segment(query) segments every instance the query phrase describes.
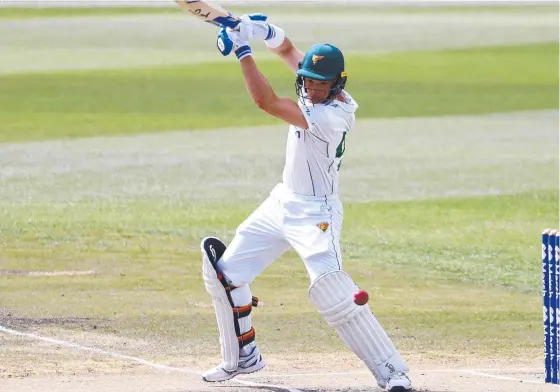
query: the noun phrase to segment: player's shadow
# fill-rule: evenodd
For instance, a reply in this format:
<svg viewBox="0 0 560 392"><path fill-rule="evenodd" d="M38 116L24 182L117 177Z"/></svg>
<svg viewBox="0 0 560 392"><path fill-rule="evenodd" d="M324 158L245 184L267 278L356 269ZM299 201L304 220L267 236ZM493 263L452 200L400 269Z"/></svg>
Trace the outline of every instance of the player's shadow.
<svg viewBox="0 0 560 392"><path fill-rule="evenodd" d="M243 387L237 386L224 386L222 387L230 388L234 389L237 392L237 391L258 392L260 391L265 392L263 391L272 392L286 392L286 388L281 388L265 386L241 386ZM298 391L305 392L310 392L313 390L306 390L298 389ZM317 392L320 390L316 390Z"/></svg>
<svg viewBox="0 0 560 392"><path fill-rule="evenodd" d="M212 385L212 389L216 388L220 388L231 389L237 392L243 391L252 392L260 392L258 391L266 392L264 391L271 392L286 392L286 388L282 388L265 386L254 386L222 385ZM298 391L305 392L319 392L319 389L298 389Z"/></svg>
<svg viewBox="0 0 560 392"><path fill-rule="evenodd" d="M231 388L237 392L241 391L254 392L286 392L290 387L286 386L281 388L268 386L254 386L220 385L216 385L211 388ZM372 390L371 387L363 388L315 388L297 388L297 391L302 392L384 392L384 389L380 388ZM450 390L442 391L435 390L431 389L413 389L412 392L455 392Z"/></svg>

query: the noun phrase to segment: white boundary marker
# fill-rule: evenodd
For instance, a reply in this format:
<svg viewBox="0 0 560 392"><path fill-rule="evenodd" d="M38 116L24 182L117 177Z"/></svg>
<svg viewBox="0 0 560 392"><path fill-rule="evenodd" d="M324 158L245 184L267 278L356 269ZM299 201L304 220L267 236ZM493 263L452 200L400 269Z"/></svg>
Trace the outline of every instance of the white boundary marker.
<svg viewBox="0 0 560 392"><path fill-rule="evenodd" d="M132 361L155 369L179 372L194 375L200 375L200 371L187 368L182 368L154 363L141 358L101 349L61 340L45 337L31 333L23 332L0 326L0 332L16 336L21 336L62 346L88 352L109 356L120 359ZM543 381L521 379L517 378L486 373L490 371L502 371L505 369L429 369L412 371L410 373L436 373L440 372L451 373L464 373L478 376L517 382L536 384L544 384ZM338 372L336 373L299 373L277 374L267 374L266 377L288 378L318 376L330 376L349 375L368 374L368 372ZM276 388L290 392L303 392L301 390L287 386L282 386L268 383L263 384L250 381L244 377L260 377L257 375L246 375L229 380L243 385L269 387ZM510 370L514 371L537 371L540 369L530 368L519 368Z"/></svg>

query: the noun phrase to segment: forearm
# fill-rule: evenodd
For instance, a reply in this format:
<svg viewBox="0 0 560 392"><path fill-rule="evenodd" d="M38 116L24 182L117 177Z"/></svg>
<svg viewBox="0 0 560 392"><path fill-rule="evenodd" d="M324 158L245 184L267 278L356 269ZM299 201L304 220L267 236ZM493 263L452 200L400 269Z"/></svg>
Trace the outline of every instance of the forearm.
<svg viewBox="0 0 560 392"><path fill-rule="evenodd" d="M270 51L275 54L279 56L287 65L292 71L296 72L299 68L298 64L302 61L304 57L304 53L303 53L295 47L289 38L285 36L283 30L280 35L267 42L267 46ZM281 30L277 27L275 27L276 31Z"/></svg>
<svg viewBox="0 0 560 392"><path fill-rule="evenodd" d="M261 108L269 106L278 99L270 84L262 74L258 68L252 56L247 56L240 61L241 68L245 79L247 89L255 103Z"/></svg>
<svg viewBox="0 0 560 392"><path fill-rule="evenodd" d="M299 68L299 62L303 61L304 54L295 47L290 40L286 37L283 42L279 47L275 48L269 48L270 51L280 57L292 71L296 72Z"/></svg>

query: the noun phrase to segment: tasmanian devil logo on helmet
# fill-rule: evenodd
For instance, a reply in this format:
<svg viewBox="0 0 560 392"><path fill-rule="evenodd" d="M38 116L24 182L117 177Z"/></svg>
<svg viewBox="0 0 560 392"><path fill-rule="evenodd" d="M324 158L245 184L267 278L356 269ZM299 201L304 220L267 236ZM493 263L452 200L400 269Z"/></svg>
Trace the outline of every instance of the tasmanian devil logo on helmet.
<svg viewBox="0 0 560 392"><path fill-rule="evenodd" d="M324 56L318 55L313 55L312 57L312 61L314 65L316 65L318 61L324 58Z"/></svg>

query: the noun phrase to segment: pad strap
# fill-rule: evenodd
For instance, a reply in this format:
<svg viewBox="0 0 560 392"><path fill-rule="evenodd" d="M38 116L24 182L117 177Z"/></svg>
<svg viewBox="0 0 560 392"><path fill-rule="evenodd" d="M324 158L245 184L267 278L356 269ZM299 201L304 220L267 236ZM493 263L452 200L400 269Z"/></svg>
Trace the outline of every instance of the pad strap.
<svg viewBox="0 0 560 392"><path fill-rule="evenodd" d="M243 306L235 306L231 293L234 290L238 288L230 284L222 273L217 272L217 277L224 287L227 296L233 311L235 332L238 338L240 349L255 340L255 331L253 327L247 333L242 333L240 328L239 319L250 316L253 307L257 307L259 299L253 295L251 304Z"/></svg>
<svg viewBox="0 0 560 392"><path fill-rule="evenodd" d="M241 348L251 343L255 340L255 331L253 327L249 330L249 331L245 333L238 336L239 348Z"/></svg>
<svg viewBox="0 0 560 392"><path fill-rule="evenodd" d="M233 311L234 313L234 317L238 319L240 318L249 316L252 310L252 307L257 307L258 303L258 298L253 296L252 299L252 303L247 305L238 307L232 306ZM233 300L230 302L233 303Z"/></svg>
<svg viewBox="0 0 560 392"><path fill-rule="evenodd" d="M251 314L252 308L253 306L256 307L258 303L258 298L253 296L252 299L252 303L244 306L236 307L233 304L233 300L231 296L231 291L226 291L229 300L232 307L233 314L234 318L234 326L236 334L238 338L239 348L241 348L251 343L255 340L255 331L253 327L247 332L243 333L241 332L240 319L247 317Z"/></svg>
<svg viewBox="0 0 560 392"><path fill-rule="evenodd" d="M252 308L252 303L248 305L239 307L234 307L232 308L234 315L235 318L238 319L240 318L249 316L251 312Z"/></svg>

